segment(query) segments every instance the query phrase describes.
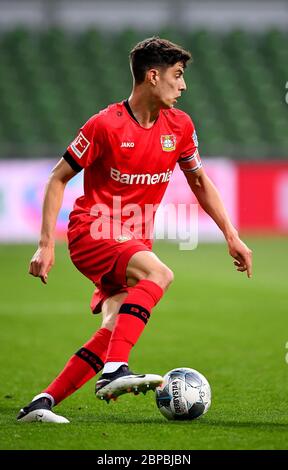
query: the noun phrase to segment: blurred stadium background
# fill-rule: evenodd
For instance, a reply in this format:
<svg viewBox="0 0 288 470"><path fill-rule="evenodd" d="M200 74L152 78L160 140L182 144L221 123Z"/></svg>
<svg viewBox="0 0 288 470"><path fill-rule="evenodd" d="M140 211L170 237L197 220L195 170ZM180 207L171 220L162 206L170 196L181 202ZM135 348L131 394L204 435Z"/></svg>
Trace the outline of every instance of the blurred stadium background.
<svg viewBox="0 0 288 470"><path fill-rule="evenodd" d="M152 1L0 0L0 215L1 317L0 396L1 416L0 449L65 448L102 449L287 448L287 394L282 391L287 378L287 259L288 205L288 1L220 1L156 0ZM110 103L128 98L132 83L128 63L129 51L137 41L153 34L165 37L190 49L194 58L185 75L188 89L178 106L190 114L197 128L200 152L208 173L219 188L232 219L255 253L255 277L251 282L232 270L223 244L206 244L187 256L175 246L159 243L156 248L161 257L176 273L175 285L161 303L153 320L154 324L140 340L141 345L133 354L132 368L140 371L153 363L156 372L163 373L174 367L189 365L203 372L211 381L213 393L212 409L204 419L187 428L185 424L166 428L151 399L136 400L126 397L108 412L95 402L92 385L69 398L60 410L75 422L68 430L30 428L28 433L14 425L16 411L60 371L64 362L95 330L95 318L87 313L92 287L73 267L64 244L57 246L57 262L46 288L26 273L39 234L43 188L52 166L62 155L82 124L93 114ZM57 228L57 237L62 241L74 199L82 192L82 174L68 184ZM181 172L176 171L163 203L190 203L195 201L186 186ZM199 209L199 240L213 242L222 238L213 222ZM175 312L185 323L184 329L175 318Z"/></svg>
<svg viewBox="0 0 288 470"><path fill-rule="evenodd" d="M0 240L34 240L38 233L43 185L51 165L49 158L56 160L61 156L81 125L93 114L110 103L129 97L132 82L128 65L128 53L137 41L154 34L166 37L190 49L194 59L186 74L188 89L178 106L192 116L198 133L201 154L222 192L234 221L243 232L287 233L288 229L288 162L288 15L287 2L251 1L238 2L180 1L131 2L127 1L10 1L0 1L0 218ZM73 198L81 189L80 178L68 188L58 227L59 235L63 233ZM218 236L204 216L207 228L200 222L200 235L209 239ZM177 176L177 183L170 190L168 201L179 202L177 184L181 186L181 177ZM183 190L181 196L187 202L190 196Z"/></svg>

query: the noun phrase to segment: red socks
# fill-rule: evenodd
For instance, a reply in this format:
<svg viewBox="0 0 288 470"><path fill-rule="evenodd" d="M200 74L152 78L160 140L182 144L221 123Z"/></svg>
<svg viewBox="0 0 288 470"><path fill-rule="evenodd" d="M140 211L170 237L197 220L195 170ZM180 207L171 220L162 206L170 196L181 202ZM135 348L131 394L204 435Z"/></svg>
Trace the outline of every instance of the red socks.
<svg viewBox="0 0 288 470"><path fill-rule="evenodd" d="M118 313L113 333L109 330L105 328L99 329L91 339L71 357L62 371L56 378L43 392L50 394L54 399L56 405L82 386L103 368L104 362L128 362L129 353L135 343L136 343L149 319L152 308L158 303L163 294L163 289L152 281L146 279L141 281L134 287L130 289L128 294Z"/></svg>
<svg viewBox="0 0 288 470"><path fill-rule="evenodd" d="M124 302L120 308L109 344L106 360L105 362L128 362L129 353L141 334L146 324L149 319L152 308L159 302L163 294L163 289L152 281L144 279L142 280L134 287L130 291Z"/></svg>
<svg viewBox="0 0 288 470"><path fill-rule="evenodd" d="M111 331L105 328L100 328L91 339L70 358L63 370L49 386L43 391L53 396L56 405L57 404L78 389L99 372L103 367L106 357L107 349L111 335Z"/></svg>

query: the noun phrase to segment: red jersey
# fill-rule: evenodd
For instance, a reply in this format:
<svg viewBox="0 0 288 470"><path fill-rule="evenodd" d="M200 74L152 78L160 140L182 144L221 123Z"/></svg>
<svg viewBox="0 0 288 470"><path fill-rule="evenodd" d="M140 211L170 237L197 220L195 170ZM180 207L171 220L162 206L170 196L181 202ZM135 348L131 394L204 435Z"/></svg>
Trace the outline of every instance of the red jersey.
<svg viewBox="0 0 288 470"><path fill-rule="evenodd" d="M117 211L121 212L120 218L122 225L129 217L135 205L142 211L142 217L146 206L152 205L156 208L161 201L177 162L183 171L195 171L201 167L196 133L190 117L184 112L174 108L160 111L159 116L151 128L143 128L134 118L127 101L111 105L90 118L80 130L76 138L68 147L64 157L77 172L84 168L84 195L76 199L70 219L75 220L76 216L85 219L88 214L96 216L99 212L99 208L110 218L115 216ZM155 214L155 209L152 218L152 227Z"/></svg>

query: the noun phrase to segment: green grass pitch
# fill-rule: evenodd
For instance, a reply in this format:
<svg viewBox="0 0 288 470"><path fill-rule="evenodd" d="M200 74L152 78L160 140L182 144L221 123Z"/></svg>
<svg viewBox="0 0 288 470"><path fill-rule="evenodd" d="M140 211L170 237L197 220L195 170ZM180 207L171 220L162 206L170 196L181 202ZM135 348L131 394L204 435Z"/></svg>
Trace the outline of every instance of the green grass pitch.
<svg viewBox="0 0 288 470"><path fill-rule="evenodd" d="M144 396L125 395L107 405L94 397L94 379L55 409L72 421L70 425L36 424L17 423L15 417L20 407L26 404L49 383L62 368L66 361L92 334L99 327L100 318L90 313L89 304L93 286L73 267L64 244L56 247L56 264L50 274L47 287L27 274L28 263L35 246L0 246L1 273L0 328L1 349L0 362L0 449L68 449L137 450L248 449L288 449L288 416L287 412L288 356L287 239L253 239L246 240L254 251L254 277L250 280L243 274L236 272L223 244L201 244L195 251L181 252L176 245L161 243L155 244L155 251L165 263L174 270L175 280L169 291L156 308L145 331L131 354L130 367L137 372L164 373L173 368L186 366L197 369L208 378L212 389L212 406L204 417L192 422L168 422L156 408L153 391Z"/></svg>

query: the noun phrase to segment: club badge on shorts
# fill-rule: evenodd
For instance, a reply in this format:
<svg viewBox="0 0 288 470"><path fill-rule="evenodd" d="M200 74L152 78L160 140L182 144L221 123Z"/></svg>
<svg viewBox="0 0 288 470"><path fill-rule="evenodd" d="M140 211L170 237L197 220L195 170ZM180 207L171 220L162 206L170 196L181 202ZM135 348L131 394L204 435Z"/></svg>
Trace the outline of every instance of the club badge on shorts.
<svg viewBox="0 0 288 470"><path fill-rule="evenodd" d="M167 152L174 151L176 148L176 136L172 135L161 135L161 142L162 150Z"/></svg>
<svg viewBox="0 0 288 470"><path fill-rule="evenodd" d="M115 239L117 242L122 243L132 239L132 236L126 235L121 235Z"/></svg>

